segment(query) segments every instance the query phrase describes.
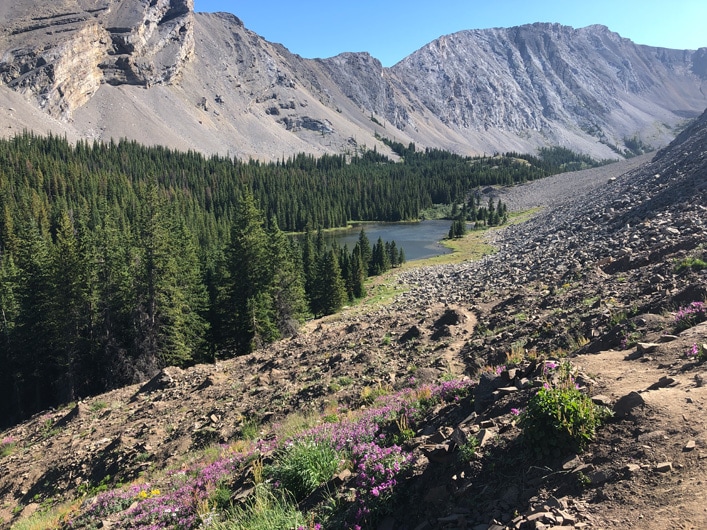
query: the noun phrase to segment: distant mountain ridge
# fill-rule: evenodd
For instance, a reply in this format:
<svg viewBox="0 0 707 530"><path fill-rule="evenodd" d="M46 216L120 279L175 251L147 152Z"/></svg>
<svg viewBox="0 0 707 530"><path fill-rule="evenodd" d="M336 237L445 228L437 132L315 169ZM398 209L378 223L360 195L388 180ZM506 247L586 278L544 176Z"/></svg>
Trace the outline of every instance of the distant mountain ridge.
<svg viewBox="0 0 707 530"><path fill-rule="evenodd" d="M295 153L352 152L363 147L388 151L376 136L469 154L534 150L543 145L561 145L602 158L616 156L626 139L635 137L655 147L666 144L686 119L700 114L707 105L707 50L674 50L637 45L600 25L577 29L557 24L539 23L517 27L463 31L438 38L388 69L367 53L346 53L327 59L304 59L248 30L235 15L194 13L192 0L60 0L51 4L22 0L0 8L0 109L0 129L5 136L26 129L88 139L130 138L146 144L271 160Z"/></svg>

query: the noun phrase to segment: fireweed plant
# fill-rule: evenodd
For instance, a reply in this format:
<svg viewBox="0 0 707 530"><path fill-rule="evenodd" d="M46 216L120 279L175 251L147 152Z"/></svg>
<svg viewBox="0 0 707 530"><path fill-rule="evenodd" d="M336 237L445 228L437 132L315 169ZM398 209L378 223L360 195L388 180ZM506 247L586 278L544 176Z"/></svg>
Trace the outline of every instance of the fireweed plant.
<svg viewBox="0 0 707 530"><path fill-rule="evenodd" d="M552 456L570 451L582 451L595 438L596 429L612 414L607 408L594 404L589 396L582 392L573 375L570 363L566 362L561 364L553 361L547 361L544 367L545 381L542 387L531 397L525 410L520 413L519 425L522 429L524 442L540 456Z"/></svg>
<svg viewBox="0 0 707 530"><path fill-rule="evenodd" d="M416 424L432 406L443 403L455 403L469 395L475 384L466 379L446 381L436 385L413 386L378 398L369 408L342 416L337 423L323 423L285 439L269 439L222 447L219 457L207 464L197 464L168 473L154 483L146 482L102 493L86 500L64 527L68 529L93 529L109 517L115 528L155 530L191 530L199 528L226 528L319 529L327 526L352 529L368 528L392 506L400 478L412 465L412 456L394 442L400 439L401 430L414 430ZM297 502L331 479L335 473L344 468L351 470L350 486L352 491L333 513L321 514L315 509L309 514L299 513ZM253 479L257 494L241 505L224 510L224 488L247 470L264 460L272 462Z"/></svg>
<svg viewBox="0 0 707 530"><path fill-rule="evenodd" d="M694 342L688 350L685 355L687 358L697 360L698 362L702 362L707 361L707 348L704 344L699 346Z"/></svg>
<svg viewBox="0 0 707 530"><path fill-rule="evenodd" d="M674 324L676 333L694 326L699 323L707 320L707 303L699 301L694 301L687 306L679 308L674 317L675 321Z"/></svg>
<svg viewBox="0 0 707 530"><path fill-rule="evenodd" d="M0 444L0 458L4 457L11 454L15 449L17 445L16 440L12 437L8 436L3 438Z"/></svg>

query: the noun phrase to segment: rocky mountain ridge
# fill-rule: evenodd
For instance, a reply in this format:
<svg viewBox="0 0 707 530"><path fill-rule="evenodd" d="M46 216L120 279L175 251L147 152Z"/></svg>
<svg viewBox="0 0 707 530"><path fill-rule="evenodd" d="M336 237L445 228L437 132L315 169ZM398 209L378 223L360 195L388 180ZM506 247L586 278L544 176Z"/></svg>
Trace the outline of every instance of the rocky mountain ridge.
<svg viewBox="0 0 707 530"><path fill-rule="evenodd" d="M562 145L603 158L615 157L627 138L635 137L657 147L668 142L686 118L698 115L707 105L707 48L680 51L637 45L602 26L574 29L556 24L536 24L513 28L463 31L437 39L388 69L367 53L346 53L327 59L306 60L248 30L235 15L194 13L192 0L127 1L119 3L108 0L64 0L46 5L26 0L0 7L0 18L5 21L0 39L0 132L8 136L25 128L89 139L131 138L146 144L272 160L293 153L353 152L362 147L388 150L375 135L428 147L438 147L469 155L513 150L527 152L546 145Z"/></svg>

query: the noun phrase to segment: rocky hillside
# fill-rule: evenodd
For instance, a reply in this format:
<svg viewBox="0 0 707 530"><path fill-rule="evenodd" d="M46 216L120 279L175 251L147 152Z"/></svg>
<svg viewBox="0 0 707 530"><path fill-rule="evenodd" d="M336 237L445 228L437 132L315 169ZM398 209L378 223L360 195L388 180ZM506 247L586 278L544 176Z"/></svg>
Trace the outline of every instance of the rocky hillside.
<svg viewBox="0 0 707 530"><path fill-rule="evenodd" d="M374 135L467 154L515 150L528 152L545 145L562 145L603 158L616 157L615 149L624 150L624 140L635 137L652 146L666 145L685 118L697 116L707 105L704 87L707 76L707 49L684 51L639 46L599 25L577 29L546 23L506 29L466 31L439 38L388 69L367 53L346 53L328 59L306 60L252 33L234 15L194 13L192 0L127 1L95 0L64 0L48 3L23 0L0 6L0 132L7 135L27 129L89 139L131 138L146 144L272 160L293 153L353 152L362 147L386 149Z"/></svg>
<svg viewBox="0 0 707 530"><path fill-rule="evenodd" d="M212 474L217 461L198 450L218 442L233 450L247 437L257 439L266 463L272 462L274 441L283 430L319 417L343 425L344 419L398 393L421 392L450 380L472 385L470 397L437 403L412 425L390 422L388 434L409 433L401 448L414 462L398 484L401 494L378 519L375 528L482 528L486 529L567 528L704 528L707 518L700 493L707 470L707 385L707 312L704 305L707 295L707 117L705 113L667 148L634 170L608 165L583 197L573 199L576 173L510 190L514 203L526 207L537 203L537 186L546 185L551 204L531 220L490 234L498 252L479 261L464 261L451 265L407 268L393 280L398 296L389 304L371 309L353 308L334 318L311 322L300 335L244 357L185 370L167 369L143 386L130 387L81 402L65 410L48 411L1 434L4 455L0 460L0 516L7 522L57 504L63 499L80 497L65 516L88 527L121 527L121 512L100 511L109 498L134 514L163 498L174 511L177 495L166 491L181 473L188 477L197 453ZM557 452L540 459L528 453L516 416L558 363L569 361L575 385L615 413L584 452ZM328 483L329 498L319 490L300 503L301 508L321 515L346 504L359 479L344 470ZM252 467L246 466L228 477L230 501L237 504L252 495ZM121 483L137 488L94 500L94 495ZM104 514L97 519L80 519L93 512ZM474 454L462 451L474 439Z"/></svg>

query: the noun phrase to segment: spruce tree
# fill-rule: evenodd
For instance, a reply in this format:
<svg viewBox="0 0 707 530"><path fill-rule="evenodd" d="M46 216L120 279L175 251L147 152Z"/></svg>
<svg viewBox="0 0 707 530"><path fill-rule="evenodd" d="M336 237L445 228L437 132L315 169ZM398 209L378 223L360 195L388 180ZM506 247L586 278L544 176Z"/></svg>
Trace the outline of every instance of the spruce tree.
<svg viewBox="0 0 707 530"><path fill-rule="evenodd" d="M294 241L290 240L278 227L277 220L273 218L270 224L269 235L270 259L273 276L270 294L278 330L280 336L292 336L304 321L308 313L307 299L304 286L304 276L301 262L298 256L299 252Z"/></svg>
<svg viewBox="0 0 707 530"><path fill-rule="evenodd" d="M203 284L194 242L185 225L174 221L153 185L147 190L140 222L136 283L137 303L134 312L136 334L134 338L138 363L138 370L147 374L167 365L185 366L193 363L203 351L207 326L202 314L205 309L207 297Z"/></svg>
<svg viewBox="0 0 707 530"><path fill-rule="evenodd" d="M311 231L307 225L302 243L301 251L302 257L302 266L303 270L305 291L311 306L312 298L314 294L317 270L317 263L318 257L315 248L314 242Z"/></svg>
<svg viewBox="0 0 707 530"><path fill-rule="evenodd" d="M372 256L372 248L369 240L366 234L364 229L362 228L359 234L359 237L357 243L361 260L365 273L368 274L369 269Z"/></svg>
<svg viewBox="0 0 707 530"><path fill-rule="evenodd" d="M19 271L17 286L17 297L18 309L14 332L14 347L10 355L10 364L7 368L13 375L13 383L21 389L13 398L13 406L20 417L43 408L48 403L57 403L51 386L57 375L53 368L60 364L52 347L53 338L50 327L46 324L51 321L51 295L50 250L48 241L42 236L38 224L31 218L23 223L18 234L17 266Z"/></svg>
<svg viewBox="0 0 707 530"><path fill-rule="evenodd" d="M56 236L56 242L52 250L50 261L50 279L52 287L49 303L49 321L45 324L50 327L53 339L52 344L58 364L55 371L60 375L57 380L57 396L60 402L73 401L76 397L79 371L86 368L93 350L93 341L95 317L95 299L91 296L94 285L90 277L92 261L82 249L76 234L74 224L67 211L63 211L60 216Z"/></svg>
<svg viewBox="0 0 707 530"><path fill-rule="evenodd" d="M226 253L226 259L229 276L229 283L225 289L224 318L231 331L226 338L226 344L235 349L236 354L251 352L257 345L274 339L277 328L272 310L266 300L272 282L273 272L269 264L269 246L261 212L256 207L255 200L250 192L246 192L239 202L233 221L230 244Z"/></svg>
<svg viewBox="0 0 707 530"><path fill-rule="evenodd" d="M322 254L319 260L317 270L317 278L312 310L317 315L326 315L335 313L343 306L346 299L346 292L344 282L341 276L341 272L336 253L332 248Z"/></svg>
<svg viewBox="0 0 707 530"><path fill-rule="evenodd" d="M359 245L357 243L352 252L350 262L351 289L354 298L363 298L366 294L365 284L366 274L366 268L364 264Z"/></svg>

